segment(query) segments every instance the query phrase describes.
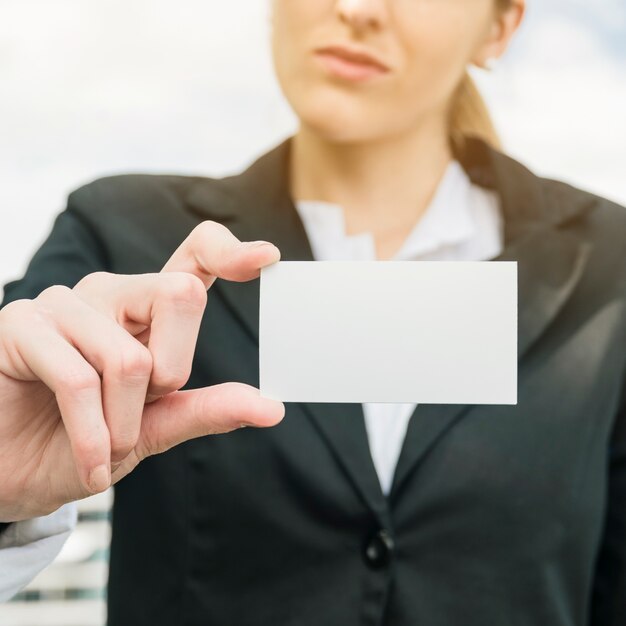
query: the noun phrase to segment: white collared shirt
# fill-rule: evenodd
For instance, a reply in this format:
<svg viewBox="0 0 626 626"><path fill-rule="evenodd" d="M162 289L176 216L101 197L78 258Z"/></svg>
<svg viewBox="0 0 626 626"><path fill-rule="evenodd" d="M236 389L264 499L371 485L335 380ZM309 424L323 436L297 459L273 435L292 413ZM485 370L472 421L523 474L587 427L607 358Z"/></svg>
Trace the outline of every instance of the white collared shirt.
<svg viewBox="0 0 626 626"><path fill-rule="evenodd" d="M451 160L431 202L392 260L423 261L483 261L499 256L503 247L503 224L497 194L473 184L459 163ZM315 201L297 201L296 206L309 240L315 260L376 260L375 240L370 232L346 236L343 209L339 205ZM363 408L371 453L383 493L389 494L396 465L415 404L364 403Z"/></svg>

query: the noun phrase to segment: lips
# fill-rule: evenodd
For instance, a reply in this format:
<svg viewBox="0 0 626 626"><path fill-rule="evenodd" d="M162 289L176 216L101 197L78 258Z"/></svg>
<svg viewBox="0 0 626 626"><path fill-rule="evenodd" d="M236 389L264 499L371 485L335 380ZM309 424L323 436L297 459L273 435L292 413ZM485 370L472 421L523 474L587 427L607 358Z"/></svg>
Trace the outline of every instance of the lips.
<svg viewBox="0 0 626 626"><path fill-rule="evenodd" d="M387 73L391 70L387 65L374 55L364 50L342 46L329 46L315 50L315 56L331 75L350 81L366 81Z"/></svg>

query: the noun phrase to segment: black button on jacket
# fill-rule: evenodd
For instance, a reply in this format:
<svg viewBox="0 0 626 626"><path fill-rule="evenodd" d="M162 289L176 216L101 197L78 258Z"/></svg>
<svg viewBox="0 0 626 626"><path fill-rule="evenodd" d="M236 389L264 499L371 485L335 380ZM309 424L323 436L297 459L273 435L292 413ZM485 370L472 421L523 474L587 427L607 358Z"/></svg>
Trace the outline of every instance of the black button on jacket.
<svg viewBox="0 0 626 626"><path fill-rule="evenodd" d="M361 407L357 404L288 404L285 420L273 430L244 429L228 435L200 438L149 459L116 486L108 602L111 626L625 626L626 618L626 209L558 182L538 178L511 159L473 140L458 157L473 181L499 192L505 223L505 249L497 259L519 262L519 384L517 405L419 405L412 417L389 498L382 495L370 455ZM51 284L73 285L84 275L99 270L121 273L157 272L189 232L204 219L220 221L242 240L268 239L280 247L283 260L313 260L307 237L288 194L288 141L261 158L243 174L219 180L198 177L131 175L100 179L75 191L23 278L6 286L5 302L35 295ZM218 281L210 291L189 388L236 380L258 386L258 281L242 284Z"/></svg>

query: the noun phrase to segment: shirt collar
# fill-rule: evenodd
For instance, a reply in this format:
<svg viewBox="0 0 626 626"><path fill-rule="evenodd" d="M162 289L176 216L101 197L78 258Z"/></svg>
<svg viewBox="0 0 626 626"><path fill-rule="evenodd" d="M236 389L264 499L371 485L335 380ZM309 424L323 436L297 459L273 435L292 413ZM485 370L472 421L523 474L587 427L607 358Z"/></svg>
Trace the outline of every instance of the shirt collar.
<svg viewBox="0 0 626 626"><path fill-rule="evenodd" d="M394 257L395 260L405 260L431 253L444 246L457 245L469 240L475 235L477 227L470 208L470 197L471 181L459 163L453 159L448 166L428 207L406 239L401 248ZM320 260L330 255L330 250L334 251L333 257L343 256L337 251L352 249L352 254L347 255L354 258L356 249L360 252L359 256L368 256L367 252L375 250L371 233L363 233L347 236L345 232L345 221L342 207L331 203L315 201L297 201L295 206L309 235L323 233L324 247L319 244L315 235L310 236L312 246L316 251L316 257Z"/></svg>

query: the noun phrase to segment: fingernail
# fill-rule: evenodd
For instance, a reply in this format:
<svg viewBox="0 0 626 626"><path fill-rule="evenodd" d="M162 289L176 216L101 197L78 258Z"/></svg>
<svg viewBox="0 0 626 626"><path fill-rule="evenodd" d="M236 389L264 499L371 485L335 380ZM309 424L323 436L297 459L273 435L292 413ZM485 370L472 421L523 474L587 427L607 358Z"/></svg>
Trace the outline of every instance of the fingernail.
<svg viewBox="0 0 626 626"><path fill-rule="evenodd" d="M89 485L93 493L99 493L105 491L110 485L110 478L109 471L106 465L100 465L90 472Z"/></svg>
<svg viewBox="0 0 626 626"><path fill-rule="evenodd" d="M250 249L257 248L265 246L269 246L274 247L270 242L264 241L250 241L246 242L243 242L242 245Z"/></svg>
<svg viewBox="0 0 626 626"><path fill-rule="evenodd" d="M279 410L281 415L281 419L285 417L286 412L286 408L284 403L280 401L267 398L266 399L268 403L272 408L272 410L277 409Z"/></svg>

